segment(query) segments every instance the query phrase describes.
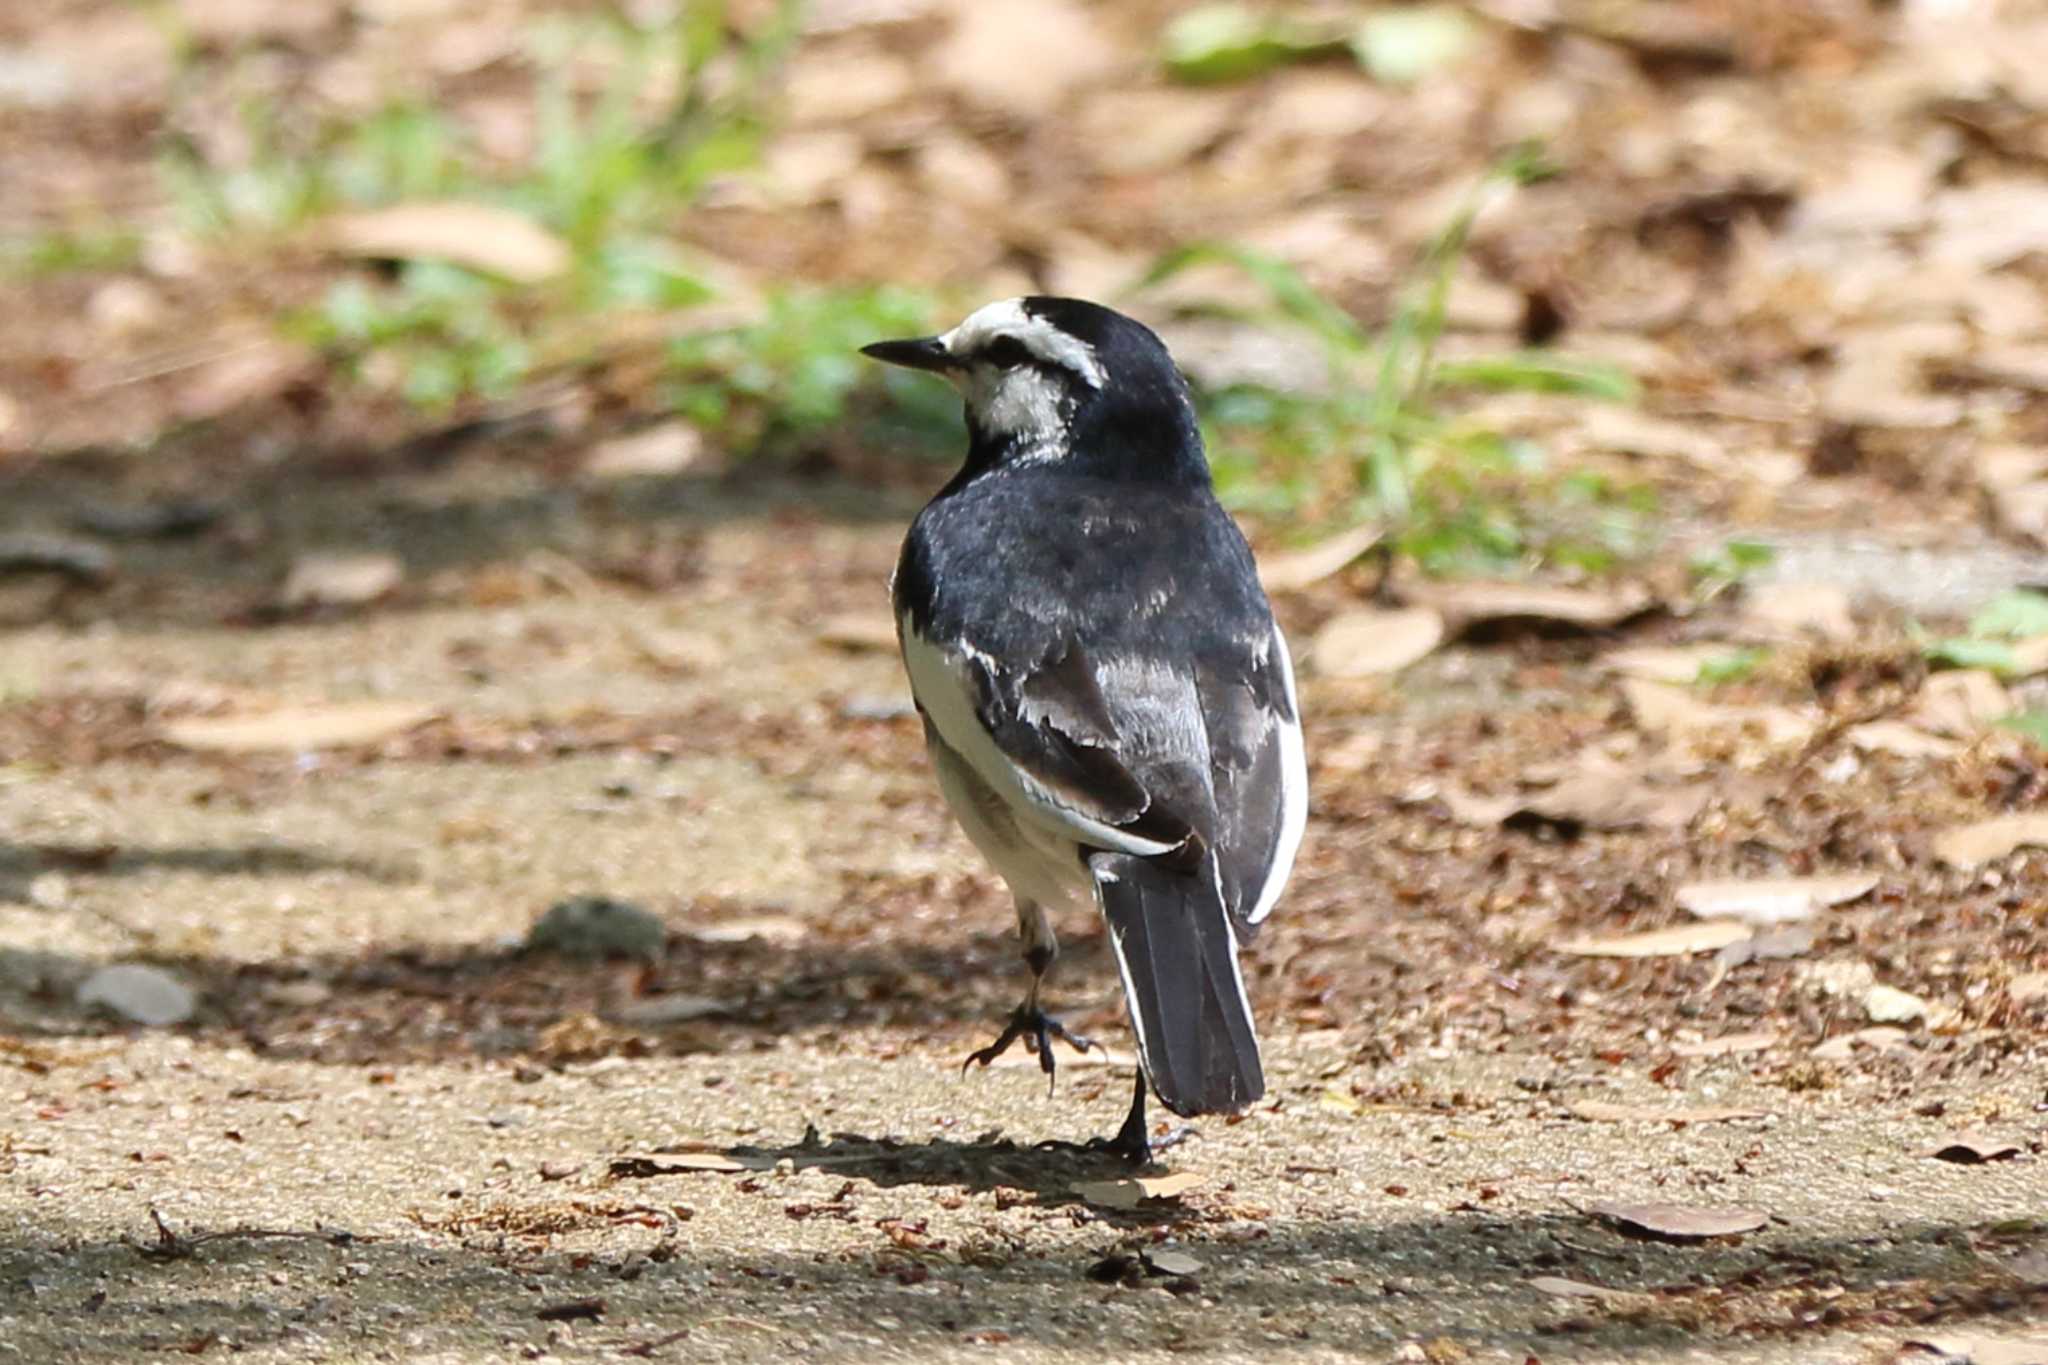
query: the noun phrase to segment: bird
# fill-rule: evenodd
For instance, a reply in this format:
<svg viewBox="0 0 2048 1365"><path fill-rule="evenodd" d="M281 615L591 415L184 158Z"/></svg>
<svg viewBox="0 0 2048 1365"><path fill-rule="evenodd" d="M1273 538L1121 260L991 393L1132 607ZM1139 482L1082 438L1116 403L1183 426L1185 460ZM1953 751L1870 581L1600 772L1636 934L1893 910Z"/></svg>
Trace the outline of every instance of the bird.
<svg viewBox="0 0 2048 1365"><path fill-rule="evenodd" d="M963 465L911 522L890 585L901 651L938 784L958 824L1010 889L1031 986L998 1038L962 1063L987 1065L1021 1038L1054 1086L1053 1037L1091 1048L1043 1008L1044 983L1059 951L1049 912L1094 904L1106 924L1138 1049L1133 1107L1113 1138L1043 1145L1107 1150L1142 1166L1154 1153L1146 1119L1147 1085L1178 1116L1241 1112L1264 1094L1264 1066L1238 956L1280 900L1302 839L1308 807L1305 748L1291 660L1242 532L1217 500L1189 387L1160 337L1134 318L1085 299L1030 295L986 304L944 334L870 343L865 356L941 376L962 395L969 441Z"/></svg>

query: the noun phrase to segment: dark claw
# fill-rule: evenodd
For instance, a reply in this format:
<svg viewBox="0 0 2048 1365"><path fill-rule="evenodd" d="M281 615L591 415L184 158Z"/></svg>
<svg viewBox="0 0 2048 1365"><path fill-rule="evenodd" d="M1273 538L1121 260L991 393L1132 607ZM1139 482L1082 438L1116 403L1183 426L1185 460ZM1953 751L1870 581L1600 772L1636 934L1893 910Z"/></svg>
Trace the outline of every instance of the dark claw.
<svg viewBox="0 0 2048 1365"><path fill-rule="evenodd" d="M1020 1039L1024 1040L1028 1049L1037 1053L1042 1071L1048 1076L1048 1095L1052 1094L1056 1073L1056 1064L1051 1048L1052 1038L1063 1039L1078 1051L1085 1053L1095 1046L1091 1039L1070 1032L1056 1019L1033 1007L1021 1005L1012 1015L1004 1030L992 1044L969 1054L962 1064L962 1071L977 1063L986 1067Z"/></svg>
<svg viewBox="0 0 2048 1365"><path fill-rule="evenodd" d="M1179 1126L1155 1140L1149 1137L1142 1126L1134 1127L1127 1122L1114 1137L1096 1137L1080 1143L1054 1139L1035 1144L1039 1150L1114 1156L1135 1168L1149 1165L1156 1153L1198 1135L1198 1130L1188 1125Z"/></svg>
<svg viewBox="0 0 2048 1365"><path fill-rule="evenodd" d="M1149 1136L1145 1113L1147 1083L1143 1070L1136 1074L1132 1106L1119 1130L1113 1137L1091 1139L1084 1143L1052 1140L1038 1144L1040 1150L1067 1151L1089 1154L1109 1154L1119 1158L1135 1169L1149 1165L1155 1152L1176 1145L1199 1132L1190 1125L1178 1126L1154 1142Z"/></svg>

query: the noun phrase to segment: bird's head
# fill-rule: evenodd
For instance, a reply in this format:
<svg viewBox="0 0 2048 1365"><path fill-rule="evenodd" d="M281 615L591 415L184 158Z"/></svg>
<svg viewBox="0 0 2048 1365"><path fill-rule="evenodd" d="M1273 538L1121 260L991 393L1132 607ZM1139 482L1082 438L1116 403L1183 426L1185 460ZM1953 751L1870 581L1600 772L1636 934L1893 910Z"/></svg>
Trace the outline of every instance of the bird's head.
<svg viewBox="0 0 2048 1365"><path fill-rule="evenodd" d="M1101 305L1072 298L1030 296L986 304L949 331L936 336L879 342L862 348L871 358L941 374L963 394L971 439L970 466L1060 462L1078 472L1109 478L1206 482L1208 474L1188 388L1162 341L1145 325Z"/></svg>

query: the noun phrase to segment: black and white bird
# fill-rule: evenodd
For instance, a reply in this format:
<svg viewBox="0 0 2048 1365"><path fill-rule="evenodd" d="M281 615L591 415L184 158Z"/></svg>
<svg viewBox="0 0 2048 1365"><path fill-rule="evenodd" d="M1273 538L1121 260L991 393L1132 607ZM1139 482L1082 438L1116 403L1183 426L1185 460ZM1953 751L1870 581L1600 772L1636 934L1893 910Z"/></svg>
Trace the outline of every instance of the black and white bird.
<svg viewBox="0 0 2048 1365"><path fill-rule="evenodd" d="M1290 660L1242 534L1216 500L1188 388L1161 340L1141 323L1089 301L1037 296L990 303L941 336L873 343L867 356L940 374L963 393L970 443L965 464L913 522L892 583L902 651L940 787L964 831L1010 886L1032 985L1000 1038L967 1060L986 1064L1021 1037L1052 1076L1051 1037L1075 1039L1041 1009L1041 990L1058 948L1046 911L1092 900L1105 918L1135 1031L1141 1063L1132 1110L1115 1139L1095 1143L1142 1162L1151 1151L1145 1116L1147 1082L1179 1116L1239 1111L1263 1095L1263 1064L1237 955L1280 899L1302 837L1307 809L1305 754Z"/></svg>

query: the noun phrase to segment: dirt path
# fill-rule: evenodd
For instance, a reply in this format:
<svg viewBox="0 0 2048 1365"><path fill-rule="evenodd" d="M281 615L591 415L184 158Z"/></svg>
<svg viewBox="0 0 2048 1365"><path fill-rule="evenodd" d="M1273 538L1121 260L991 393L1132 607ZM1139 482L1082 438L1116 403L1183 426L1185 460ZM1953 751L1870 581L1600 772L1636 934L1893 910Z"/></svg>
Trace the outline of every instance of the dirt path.
<svg viewBox="0 0 2048 1365"><path fill-rule="evenodd" d="M1783 759L1752 805L1732 770L1713 834L1464 827L1417 791L1457 750L1465 779L1566 751L1614 710L1582 638L1459 645L1396 689L1311 680L1306 704L1323 753L1381 734L1383 762L1318 766L1319 812L1296 889L1250 969L1274 1051L1272 1103L1166 1153L1192 1188L1130 1211L1077 1197L1074 1185L1116 1174L1027 1144L1113 1128L1129 1072L1072 1060L1051 1103L1026 1064L960 1079L956 1067L1018 989L1006 907L931 791L893 658L840 616L875 610L905 505L872 497L850 521L838 493L744 482L688 496L686 581L657 593L436 538L444 565L368 613L255 627L230 622L276 580L185 547L139 566L90 631L47 624L9 637L8 774L0 795L0 1007L5 1013L0 1353L42 1362L227 1354L246 1360L927 1359L1890 1360L1906 1341L2043 1330L2042 1018L1977 987L2038 965L2038 870L1960 879L1924 858L1911 802L1957 785L1884 769L1814 787ZM1743 864L1742 837L1820 849L1882 870L1873 900L1832 911L1807 952L1711 972L1706 959L1572 960L1549 948L1564 932L1669 925L1668 883ZM256 701L418 700L438 717L382 743L307 756L203 755L164 743L166 720ZM581 893L635 902L666 924L658 961L586 962L518 950L541 910ZM125 1029L76 1006L72 991L95 966L151 961L201 991L198 1017L175 1029ZM1841 1043L1867 1021L1812 976L1827 962L1876 963L1882 978L1965 1006L1964 1026ZM1686 1245L1629 1237L1590 1206L1659 1200L1766 1215L1760 1232ZM1091 929L1072 925L1056 994L1077 1025L1123 1045L1113 974ZM534 539L573 550L642 522L601 500L576 506ZM373 502L329 501L327 534L344 542L391 531ZM2017 1148L1969 1166L1924 1154L1968 1128ZM616 1164L667 1147L724 1171ZM1282 603L1301 636L1326 608L1314 594ZM437 474L432 496L461 504L461 472Z"/></svg>

